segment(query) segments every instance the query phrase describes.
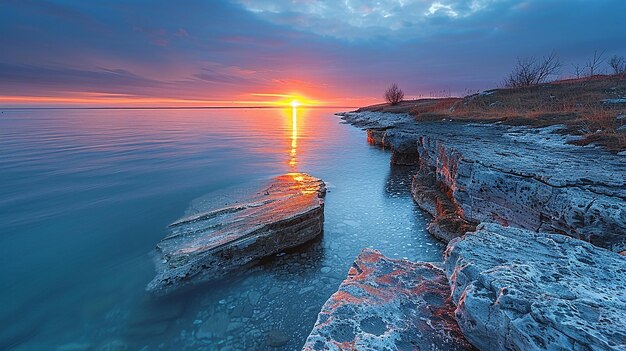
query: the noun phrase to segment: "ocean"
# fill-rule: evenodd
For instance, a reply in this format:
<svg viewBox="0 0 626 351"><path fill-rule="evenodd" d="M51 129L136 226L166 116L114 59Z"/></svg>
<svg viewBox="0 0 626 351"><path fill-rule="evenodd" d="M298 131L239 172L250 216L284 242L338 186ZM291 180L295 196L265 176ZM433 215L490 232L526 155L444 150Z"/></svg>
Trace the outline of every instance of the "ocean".
<svg viewBox="0 0 626 351"><path fill-rule="evenodd" d="M332 109L300 107L296 108L245 109L4 109L0 115L0 315L0 349L5 350L295 350L301 348L325 300L337 289L358 253L367 246L392 257L423 261L440 261L443 245L427 234L424 214L411 202L409 167L390 167L388 152L367 144L364 132L341 122ZM221 281L202 284L181 293L158 299L149 297L143 289L155 274L151 255L156 245L167 233L167 225L183 215L191 205L214 194L263 183L272 177L286 172L306 172L323 179L328 185L323 236L302 246L260 261L257 265Z"/></svg>

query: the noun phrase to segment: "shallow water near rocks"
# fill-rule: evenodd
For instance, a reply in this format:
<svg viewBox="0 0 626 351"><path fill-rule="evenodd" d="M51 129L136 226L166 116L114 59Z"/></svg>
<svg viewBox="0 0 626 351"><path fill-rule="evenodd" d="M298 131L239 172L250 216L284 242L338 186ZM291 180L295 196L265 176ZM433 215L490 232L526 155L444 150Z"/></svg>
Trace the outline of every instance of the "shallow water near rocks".
<svg viewBox="0 0 626 351"><path fill-rule="evenodd" d="M362 247L374 248L391 257L422 261L440 261L443 246L427 234L425 217L414 205L409 194L409 169L389 167L389 153L367 144L364 132L342 123L331 109L293 109L183 110L4 110L0 120L0 292L0 350L222 350L263 349L292 350L301 348L324 302L335 291ZM149 299L143 288L155 276L151 253L157 242L167 234L167 225L215 196L259 185L275 175L294 171L307 172L326 181L329 191L326 197L324 234L319 239L262 261L227 279L200 285L163 299Z"/></svg>

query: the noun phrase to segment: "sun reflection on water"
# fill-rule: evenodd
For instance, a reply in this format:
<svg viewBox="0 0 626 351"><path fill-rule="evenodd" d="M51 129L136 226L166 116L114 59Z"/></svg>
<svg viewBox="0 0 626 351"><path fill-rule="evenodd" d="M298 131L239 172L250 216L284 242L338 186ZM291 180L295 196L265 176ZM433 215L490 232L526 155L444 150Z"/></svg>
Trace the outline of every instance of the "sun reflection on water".
<svg viewBox="0 0 626 351"><path fill-rule="evenodd" d="M290 168L296 171L297 165L297 140L298 136L297 121L297 105L294 100L292 104L292 121L291 125L292 129L291 138L291 146L289 164Z"/></svg>

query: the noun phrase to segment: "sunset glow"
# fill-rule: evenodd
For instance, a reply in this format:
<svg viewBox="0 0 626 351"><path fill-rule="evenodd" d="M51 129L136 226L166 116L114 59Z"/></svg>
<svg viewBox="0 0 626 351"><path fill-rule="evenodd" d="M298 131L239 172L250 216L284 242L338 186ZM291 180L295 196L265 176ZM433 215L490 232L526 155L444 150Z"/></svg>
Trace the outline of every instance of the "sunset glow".
<svg viewBox="0 0 626 351"><path fill-rule="evenodd" d="M40 106L65 106L88 107L204 107L293 107L306 106L313 107L336 106L355 106L359 103L347 102L340 100L333 100L323 101L290 94L250 94L234 100L189 99L179 98L157 97L146 97L123 94L112 94L93 92L81 92L63 96L22 96L12 95L0 96L0 105L9 106L22 106L26 105L35 107Z"/></svg>
<svg viewBox="0 0 626 351"><path fill-rule="evenodd" d="M358 7L350 2L285 1L276 6L270 1L193 1L183 8L176 2L157 1L152 7L132 0L121 6L107 2L77 1L26 2L22 1L0 2L0 15L3 31L0 41L5 49L0 55L0 107L284 107L297 100L300 106L359 107L383 102L382 92L392 82L396 82L409 97L429 97L443 91L456 95L496 86L511 68L518 56L539 56L552 49L567 63L560 74L571 75L571 65L584 65L586 56L598 49L606 50L605 60L614 54L624 55L621 30L626 1L583 1L572 7L568 2L524 1L442 1L428 0L378 1ZM514 30L532 23L538 14L550 19L526 31ZM594 37L604 38L600 44L588 39ZM581 27L580 23L602 24Z"/></svg>
<svg viewBox="0 0 626 351"><path fill-rule="evenodd" d="M324 101L320 101L322 100L307 97L300 94L292 93L294 94L253 94L254 96L267 97L275 97L280 99L272 101L267 101L267 103L277 106L283 106L298 107L302 106L311 107L315 107L320 106L320 107L332 105L338 103L334 100Z"/></svg>

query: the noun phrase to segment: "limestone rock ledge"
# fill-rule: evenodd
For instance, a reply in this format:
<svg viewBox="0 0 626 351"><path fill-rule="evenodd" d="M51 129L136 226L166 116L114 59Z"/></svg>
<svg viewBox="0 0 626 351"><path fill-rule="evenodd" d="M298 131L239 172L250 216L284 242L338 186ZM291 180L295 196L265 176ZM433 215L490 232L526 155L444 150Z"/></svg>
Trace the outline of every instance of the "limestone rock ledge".
<svg viewBox="0 0 626 351"><path fill-rule="evenodd" d="M479 222L491 222L538 232L558 233L581 239L616 252L626 250L626 158L622 155L615 155L599 148L574 146L566 143L567 138L556 133L559 127L539 128L513 127L500 124L483 124L442 121L436 122L418 122L410 115L370 112L354 112L340 114L346 122L370 130L368 140L392 150L392 163L417 165L418 169L413 181L412 192L416 203L435 218L429 228L430 233L445 241L471 231Z"/></svg>
<svg viewBox="0 0 626 351"><path fill-rule="evenodd" d="M170 225L170 234L157 245L156 276L147 286L148 291L157 294L163 294L190 284L220 278L256 259L302 244L321 234L323 229L325 185L323 181L304 173L290 173L275 178L265 188L241 202L203 212L178 220Z"/></svg>
<svg viewBox="0 0 626 351"><path fill-rule="evenodd" d="M463 333L470 342L482 350L626 350L626 257L579 240L562 235L537 233L517 228L506 228L497 224L480 224L477 231L451 241L445 253L444 265L452 288L452 298L457 306L456 318Z"/></svg>
<svg viewBox="0 0 626 351"><path fill-rule="evenodd" d="M331 350L473 350L472 346L464 339L454 319L454 307L450 299L450 289L445 275L442 269L429 263L415 263L404 260L389 259L376 250L364 249L353 264L346 279L324 305L313 330L307 339L303 350L308 351Z"/></svg>

